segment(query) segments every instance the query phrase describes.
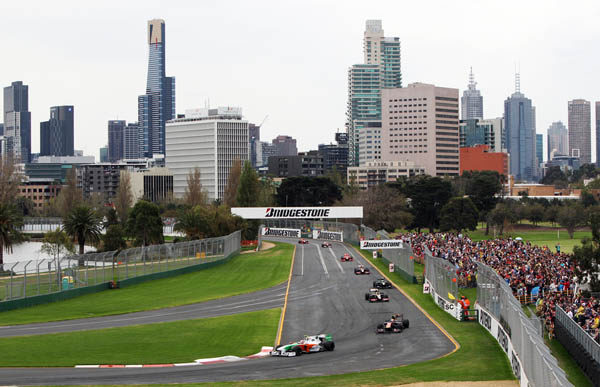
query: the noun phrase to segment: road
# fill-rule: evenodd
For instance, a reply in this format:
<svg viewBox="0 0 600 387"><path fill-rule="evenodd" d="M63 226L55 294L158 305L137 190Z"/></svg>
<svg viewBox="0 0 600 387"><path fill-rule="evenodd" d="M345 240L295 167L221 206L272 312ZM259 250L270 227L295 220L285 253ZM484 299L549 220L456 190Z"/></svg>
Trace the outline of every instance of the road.
<svg viewBox="0 0 600 387"><path fill-rule="evenodd" d="M333 248L323 248L315 241L307 245L297 245L286 313L282 333L282 343L297 340L307 334L332 333L336 346L336 351L306 355L296 358L268 358L230 363L196 366L164 368L101 369L49 368L0 368L0 381L4 384L25 384L32 385L55 384L123 384L146 383L180 383L303 377L371 370L410 364L440 357L454 350L454 344L424 315L405 297L396 289L385 290L390 296L390 302L370 304L363 297L379 274L371 267L371 275L356 276L352 269L359 263L370 266L357 252L340 243L334 243ZM259 305L257 297L238 296L239 300L218 300L207 306L197 304L191 307L202 311L176 316L167 312L163 317L156 314L151 318L153 322L202 316L227 314L222 305L230 302L230 306L247 305L229 313L262 309L277 306L284 288L280 286L262 291L272 293L273 304ZM375 326L389 317L394 313L403 313L410 321L410 328L401 334L375 335ZM340 256L344 253L351 253L356 262L340 262ZM60 329L50 324L47 329ZM161 313L165 310L144 313Z"/></svg>

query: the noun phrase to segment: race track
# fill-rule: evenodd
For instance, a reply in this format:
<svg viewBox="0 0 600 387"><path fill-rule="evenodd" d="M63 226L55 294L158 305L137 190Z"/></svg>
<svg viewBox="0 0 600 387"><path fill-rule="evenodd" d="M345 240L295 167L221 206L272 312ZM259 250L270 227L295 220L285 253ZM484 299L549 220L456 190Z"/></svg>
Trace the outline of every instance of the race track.
<svg viewBox="0 0 600 387"><path fill-rule="evenodd" d="M306 355L296 358L268 358L230 363L196 366L163 368L101 369L49 368L0 368L0 381L4 384L123 384L146 383L179 383L302 377L363 371L410 364L440 357L454 350L454 344L425 316L396 289L385 290L390 296L390 302L370 304L363 297L379 274L371 267L372 275L356 276L352 270L359 262L369 265L355 251L340 243L334 243L333 248L322 248L317 241L297 247L281 343L298 340L307 334L332 333L336 346L336 351ZM123 321L123 325L214 316L257 310L281 306L285 285L251 294L187 306L195 312L186 313L186 309L170 308L168 313L164 310L140 313L140 320ZM410 328L401 334L375 335L375 325L390 317L394 313L403 313L410 321ZM52 329L67 329L70 321L62 323L42 324L48 332ZM340 262L339 257L348 251L354 256L355 262ZM86 326L76 325L69 329L95 329L107 325L95 325ZM262 305L257 294L270 294L268 303ZM76 322L84 324L83 319Z"/></svg>

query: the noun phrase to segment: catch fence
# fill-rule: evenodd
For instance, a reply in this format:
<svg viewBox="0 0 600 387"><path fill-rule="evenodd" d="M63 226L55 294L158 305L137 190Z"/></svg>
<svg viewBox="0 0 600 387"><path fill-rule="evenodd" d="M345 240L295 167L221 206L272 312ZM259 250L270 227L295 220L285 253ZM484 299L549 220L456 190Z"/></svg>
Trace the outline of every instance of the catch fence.
<svg viewBox="0 0 600 387"><path fill-rule="evenodd" d="M394 270L400 270L399 272L405 280L411 283L417 283L417 279L415 275L414 260L414 255L409 243L403 243L403 247L396 249L381 249L381 256L390 263L394 263ZM376 234L376 239L388 240L392 239L385 230L379 230Z"/></svg>
<svg viewBox="0 0 600 387"><path fill-rule="evenodd" d="M524 314L520 302L514 297L511 289L508 285L493 269L478 261L478 274L477 299L478 307L481 308L479 321L499 342L511 362L513 371L517 377L521 379L521 386L526 382L531 386L572 386L561 368L528 317Z"/></svg>
<svg viewBox="0 0 600 387"><path fill-rule="evenodd" d="M0 276L0 310L2 302L55 293L67 290L89 287L113 281L118 282L206 263L221 261L240 251L241 237L240 230L227 236L186 242L148 246L116 251L59 257L52 259L29 260L3 264L8 275Z"/></svg>
<svg viewBox="0 0 600 387"><path fill-rule="evenodd" d="M451 263L444 259L432 256L431 252L425 249L425 278L429 285L431 290L442 298L447 303L453 305L452 310L457 309L458 285L455 267ZM448 311L450 307L445 308Z"/></svg>

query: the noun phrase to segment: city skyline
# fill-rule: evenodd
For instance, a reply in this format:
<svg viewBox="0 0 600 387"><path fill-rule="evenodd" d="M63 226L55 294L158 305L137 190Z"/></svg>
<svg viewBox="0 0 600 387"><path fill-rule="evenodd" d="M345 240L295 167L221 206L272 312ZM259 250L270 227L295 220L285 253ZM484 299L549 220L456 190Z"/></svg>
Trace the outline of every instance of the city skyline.
<svg viewBox="0 0 600 387"><path fill-rule="evenodd" d="M537 106L537 131L544 134L551 123L560 120L567 123L566 101L582 98L594 102L600 98L589 86L595 84L594 55L588 48L600 35L593 24L600 7L590 1L584 14L559 6L559 2L532 2L520 7L520 12L505 26L511 5L490 5L482 9L459 4L435 3L439 13L431 21L434 30L424 33L415 21L389 15L428 11L432 5L405 5L386 2L379 11L365 12L360 3L289 3L261 2L251 5L238 2L169 8L153 2L81 6L75 2L59 2L55 8L41 2L22 5L2 4L0 8L8 21L0 27L5 36L19 36L7 41L7 51L19 53L4 65L0 80L3 87L20 80L29 86L33 152L39 151L39 138L35 133L51 106L74 105L78 112L75 118L75 148L98 157L98 149L107 142L107 120L120 119L135 122L137 118L135 99L145 84L148 53L143 43L147 20L162 18L169 26L169 43L166 54L170 73L177 75L177 111L203 106L209 99L212 106L227 105L243 106L249 122L259 122L269 113L269 120L262 129L262 138L273 138L282 133L298 139L298 150L316 149L319 143L328 143L337 129L344 129L348 65L364 61L361 48L365 19L382 19L387 36L399 36L402 43L402 83L424 82L458 88L462 94L469 67L473 65L484 100L485 118L501 116L504 99L512 93L515 62L519 64L524 90ZM557 23L568 25L581 40L565 38L554 27ZM480 33L469 42L462 42L461 35L479 25ZM290 12L310 19L320 28L307 28L302 17L286 18ZM447 14L471 22L454 24L448 29ZM570 82L558 82L548 91L548 79L560 79L567 74ZM323 35L336 44L321 47L318 43ZM57 50L50 50L53 41L69 42ZM310 106L319 106L318 114L306 114ZM210 36L216 29L222 36L217 42ZM512 30L527 21L528 29ZM343 22L334 18L338 12L345 15ZM441 66L438 57L452 58ZM109 19L110 29L100 27ZM592 156L596 144L592 133ZM194 19L202 12L201 24ZM310 11L318 4L319 14Z"/></svg>

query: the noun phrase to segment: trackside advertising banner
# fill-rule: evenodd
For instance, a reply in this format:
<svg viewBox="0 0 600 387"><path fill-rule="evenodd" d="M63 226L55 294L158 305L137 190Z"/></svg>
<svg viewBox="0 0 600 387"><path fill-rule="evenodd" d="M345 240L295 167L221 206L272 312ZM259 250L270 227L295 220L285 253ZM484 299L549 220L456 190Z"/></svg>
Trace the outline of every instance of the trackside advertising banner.
<svg viewBox="0 0 600 387"><path fill-rule="evenodd" d="M343 242L343 233L341 232L335 232L320 230L313 230L313 239L317 239Z"/></svg>
<svg viewBox="0 0 600 387"><path fill-rule="evenodd" d="M263 227L261 231L261 236L272 236L283 237L300 238L301 236L301 230L299 229L274 228L267 227Z"/></svg>
<svg viewBox="0 0 600 387"><path fill-rule="evenodd" d="M460 321L461 317L461 311L460 307L457 303L453 303L438 294L429 281L425 278L424 289L424 293L426 293L426 289L433 299L445 312L449 314L456 319Z"/></svg>
<svg viewBox="0 0 600 387"><path fill-rule="evenodd" d="M246 219L294 219L317 218L363 218L363 207L345 207L235 207L231 208L231 213Z"/></svg>
<svg viewBox="0 0 600 387"><path fill-rule="evenodd" d="M529 385L528 380L519 358L518 354L514 351L510 335L507 333L498 320L497 320L485 309L477 303L474 307L478 310L479 316L479 323L487 329L490 333L498 342L504 351L511 364L514 375L519 379L520 386L525 387Z"/></svg>
<svg viewBox="0 0 600 387"><path fill-rule="evenodd" d="M365 250L386 249L400 249L404 247L402 241L396 240L361 240L360 243L360 248Z"/></svg>

